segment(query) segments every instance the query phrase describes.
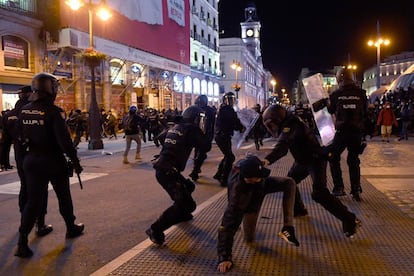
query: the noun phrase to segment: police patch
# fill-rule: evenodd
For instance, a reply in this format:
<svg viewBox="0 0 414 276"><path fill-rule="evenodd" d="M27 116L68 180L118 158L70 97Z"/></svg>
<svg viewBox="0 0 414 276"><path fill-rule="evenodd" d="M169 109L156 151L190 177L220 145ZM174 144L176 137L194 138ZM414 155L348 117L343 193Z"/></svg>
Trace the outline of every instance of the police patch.
<svg viewBox="0 0 414 276"><path fill-rule="evenodd" d="M282 132L284 133L288 133L290 130L290 128L286 127L284 128L283 128Z"/></svg>

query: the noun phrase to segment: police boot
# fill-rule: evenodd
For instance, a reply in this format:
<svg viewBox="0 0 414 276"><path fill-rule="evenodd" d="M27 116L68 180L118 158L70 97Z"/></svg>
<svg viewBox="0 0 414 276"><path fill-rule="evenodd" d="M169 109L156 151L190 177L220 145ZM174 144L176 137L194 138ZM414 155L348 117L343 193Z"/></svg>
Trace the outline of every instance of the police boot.
<svg viewBox="0 0 414 276"><path fill-rule="evenodd" d="M37 219L37 226L36 235L40 237L41 237L45 236L53 231L53 229L52 225L46 225L43 217Z"/></svg>
<svg viewBox="0 0 414 276"><path fill-rule="evenodd" d="M255 235L256 225L258 217L258 213L245 213L243 217L243 227L244 237L244 241L249 242L253 242L255 238Z"/></svg>
<svg viewBox="0 0 414 276"><path fill-rule="evenodd" d="M124 156L123 159L123 164L129 164L129 162L127 156Z"/></svg>
<svg viewBox="0 0 414 276"><path fill-rule="evenodd" d="M17 250L15 254L14 255L18 257L24 258L28 258L32 256L33 255L33 251L28 247L28 234L24 234L20 233Z"/></svg>
<svg viewBox="0 0 414 276"><path fill-rule="evenodd" d="M79 224L75 224L68 226L67 227L66 238L68 239L77 237L83 234L84 226L84 224L80 223Z"/></svg>

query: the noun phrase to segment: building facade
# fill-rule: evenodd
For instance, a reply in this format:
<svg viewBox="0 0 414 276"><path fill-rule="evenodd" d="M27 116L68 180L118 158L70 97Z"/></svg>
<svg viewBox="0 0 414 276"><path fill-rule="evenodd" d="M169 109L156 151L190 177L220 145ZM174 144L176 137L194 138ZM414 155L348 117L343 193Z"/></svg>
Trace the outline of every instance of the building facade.
<svg viewBox="0 0 414 276"><path fill-rule="evenodd" d="M224 38L220 39L220 53L221 67L225 76L222 81L223 87L223 92L233 91L236 95L239 108L250 108L259 103L262 107L266 104L269 93L269 85L271 76L267 70L263 67L260 44L260 30L261 26L257 14L255 4L249 3L245 9L245 21L240 23L241 27L241 38Z"/></svg>
<svg viewBox="0 0 414 276"><path fill-rule="evenodd" d="M10 1L0 0L0 37L1 41L0 56L0 106L1 110L5 110L12 109L18 99L17 90L24 85L30 85L33 75L42 69L42 42L39 38L39 34L43 25L42 21L38 19L35 1Z"/></svg>
<svg viewBox="0 0 414 276"><path fill-rule="evenodd" d="M217 107L219 104L220 83L222 74L220 66L218 15L218 0L191 0L190 33L190 56L191 74L185 77L184 82L184 90L183 97L185 97L184 103L186 107L192 104L198 95L203 94L208 96L209 104Z"/></svg>
<svg viewBox="0 0 414 276"><path fill-rule="evenodd" d="M177 109L181 110L190 105L199 94L206 94L212 104L218 104L221 74L218 47L218 0L178 0L174 1L160 0L149 1L143 0L126 0L121 2L116 0L96 1L83 1L83 6L74 12L64 0L0 0L0 31L1 39L0 64L0 95L2 109L12 108L17 100L17 90L23 85L29 85L34 74L44 71L53 74L60 79L61 87L56 103L66 110L77 109L88 110L91 99L91 72L85 61L85 52L92 49L101 55L102 59L95 69L94 81L97 101L100 109L120 111L126 111L130 105L136 105L140 108ZM97 15L98 4L104 3L110 11L112 16L107 22L101 21Z"/></svg>
<svg viewBox="0 0 414 276"><path fill-rule="evenodd" d="M380 63L380 84L385 87L389 85L396 79L409 67L414 63L414 52L405 52L387 57ZM363 75L363 79L362 88L366 90L369 95L377 90L376 84L377 72L377 68L378 67L374 66L364 71Z"/></svg>

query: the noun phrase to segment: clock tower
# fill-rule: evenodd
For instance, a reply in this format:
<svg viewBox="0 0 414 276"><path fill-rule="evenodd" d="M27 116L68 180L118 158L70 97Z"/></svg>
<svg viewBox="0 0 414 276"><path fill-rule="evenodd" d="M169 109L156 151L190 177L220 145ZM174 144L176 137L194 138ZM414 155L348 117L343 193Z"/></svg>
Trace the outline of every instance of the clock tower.
<svg viewBox="0 0 414 276"><path fill-rule="evenodd" d="M245 9L245 21L240 23L241 27L241 32L242 40L248 49L258 61L261 61L260 35L261 25L258 18L256 11L256 7L253 2L249 2Z"/></svg>

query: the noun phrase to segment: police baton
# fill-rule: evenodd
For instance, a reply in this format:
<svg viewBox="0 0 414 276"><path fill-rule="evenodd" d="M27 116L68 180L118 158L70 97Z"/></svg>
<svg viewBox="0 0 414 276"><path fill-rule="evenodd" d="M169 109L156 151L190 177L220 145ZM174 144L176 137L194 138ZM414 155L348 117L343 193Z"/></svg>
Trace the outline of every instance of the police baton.
<svg viewBox="0 0 414 276"><path fill-rule="evenodd" d="M81 180L80 175L78 172L77 175L79 183L81 189L83 189L83 185Z"/></svg>

